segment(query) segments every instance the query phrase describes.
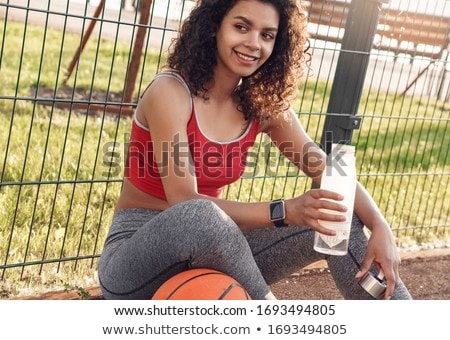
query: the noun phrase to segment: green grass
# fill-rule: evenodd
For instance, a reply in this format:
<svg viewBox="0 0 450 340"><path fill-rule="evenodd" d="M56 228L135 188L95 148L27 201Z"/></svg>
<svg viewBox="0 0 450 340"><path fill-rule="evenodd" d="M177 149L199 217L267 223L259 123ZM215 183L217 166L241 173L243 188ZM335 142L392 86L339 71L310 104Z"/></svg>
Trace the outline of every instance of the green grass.
<svg viewBox="0 0 450 340"><path fill-rule="evenodd" d="M1 272L0 297L16 294L25 287L32 287L34 293L40 289L73 287L82 293L81 287L95 283L96 255L100 254L113 212L114 205L120 191L125 149L131 122L130 118L101 113L93 114L38 104L30 99L35 96L35 89L52 89L56 97L64 87L62 81L69 63L80 41L80 36L36 27L0 21L0 37L5 39L1 53L0 81L2 88L0 107L0 176L3 183L0 190L0 264L12 267ZM438 244L449 237L448 212L450 208L449 177L450 170L448 122L449 104L421 98L400 98L390 94L370 92L364 94L360 109L363 120L361 129L355 132L353 141L357 148L357 163L360 180L374 197L391 224L400 244L433 242ZM249 168L241 180L227 188L223 197L245 201L269 200L274 197L299 195L312 186L310 182L272 148L255 160L256 168ZM88 93L101 92L122 93L130 48L129 44L91 38L83 53L79 65L65 87L83 89ZM299 88L299 96L293 107L300 112L299 118L313 139L319 141L331 85L310 79ZM158 67L159 55L151 51L146 54L143 76L136 88L137 92L149 81ZM269 142L263 137L256 145L265 147ZM112 160L107 154L112 151L116 152ZM255 155L262 155L256 148Z"/></svg>

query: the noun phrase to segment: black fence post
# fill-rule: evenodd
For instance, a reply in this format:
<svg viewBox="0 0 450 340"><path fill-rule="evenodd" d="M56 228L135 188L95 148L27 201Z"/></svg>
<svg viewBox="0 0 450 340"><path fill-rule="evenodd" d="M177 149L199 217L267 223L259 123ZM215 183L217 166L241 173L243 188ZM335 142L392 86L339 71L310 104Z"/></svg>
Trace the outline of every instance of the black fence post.
<svg viewBox="0 0 450 340"><path fill-rule="evenodd" d="M328 154L329 151L327 146L332 142L336 143L349 144L352 138L353 130L359 128L360 124L360 119L357 114L372 47L382 3L387 3L389 0L352 0L346 22L342 45L333 82L321 141L321 145Z"/></svg>

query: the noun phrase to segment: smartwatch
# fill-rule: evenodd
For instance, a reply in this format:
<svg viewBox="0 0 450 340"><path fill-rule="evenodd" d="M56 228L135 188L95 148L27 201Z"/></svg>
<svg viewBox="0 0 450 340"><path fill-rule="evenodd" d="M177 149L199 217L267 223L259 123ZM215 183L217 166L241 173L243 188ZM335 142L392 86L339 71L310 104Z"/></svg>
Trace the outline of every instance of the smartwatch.
<svg viewBox="0 0 450 340"><path fill-rule="evenodd" d="M285 217L285 203L283 199L278 199L272 201L269 206L270 218L270 219L274 225L278 228L287 226L284 221Z"/></svg>

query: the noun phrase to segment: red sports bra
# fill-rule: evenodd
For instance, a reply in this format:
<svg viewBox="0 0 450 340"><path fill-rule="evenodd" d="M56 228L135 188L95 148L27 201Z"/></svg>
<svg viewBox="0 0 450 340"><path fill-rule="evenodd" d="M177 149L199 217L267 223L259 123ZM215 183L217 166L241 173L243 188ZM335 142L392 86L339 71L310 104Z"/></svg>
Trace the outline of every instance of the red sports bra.
<svg viewBox="0 0 450 340"><path fill-rule="evenodd" d="M259 124L256 120L251 122L244 133L238 138L229 142L221 142L213 141L203 134L197 120L191 96L191 116L187 126L187 130L189 147L194 165L198 193L214 197L218 197L225 186L239 179L245 170L248 153L249 149L253 146L259 130ZM164 169L157 166L155 161L150 131L133 117L130 141L125 169L125 176L138 188L148 194L164 200L166 197L161 179L164 174ZM175 78L183 84L190 93L188 86L178 73L165 71L157 76L170 76Z"/></svg>

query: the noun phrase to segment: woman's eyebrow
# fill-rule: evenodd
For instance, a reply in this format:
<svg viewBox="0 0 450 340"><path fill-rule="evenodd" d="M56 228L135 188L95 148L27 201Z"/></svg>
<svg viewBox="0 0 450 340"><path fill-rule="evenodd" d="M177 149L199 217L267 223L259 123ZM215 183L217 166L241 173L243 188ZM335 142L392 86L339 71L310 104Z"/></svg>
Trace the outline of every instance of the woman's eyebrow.
<svg viewBox="0 0 450 340"><path fill-rule="evenodd" d="M235 16L234 19L238 19L241 20L247 24L247 25L252 26L253 26L253 22L246 17L238 15L239 16ZM278 28L276 27L267 27L263 29L266 31L272 31L277 32L278 30Z"/></svg>

